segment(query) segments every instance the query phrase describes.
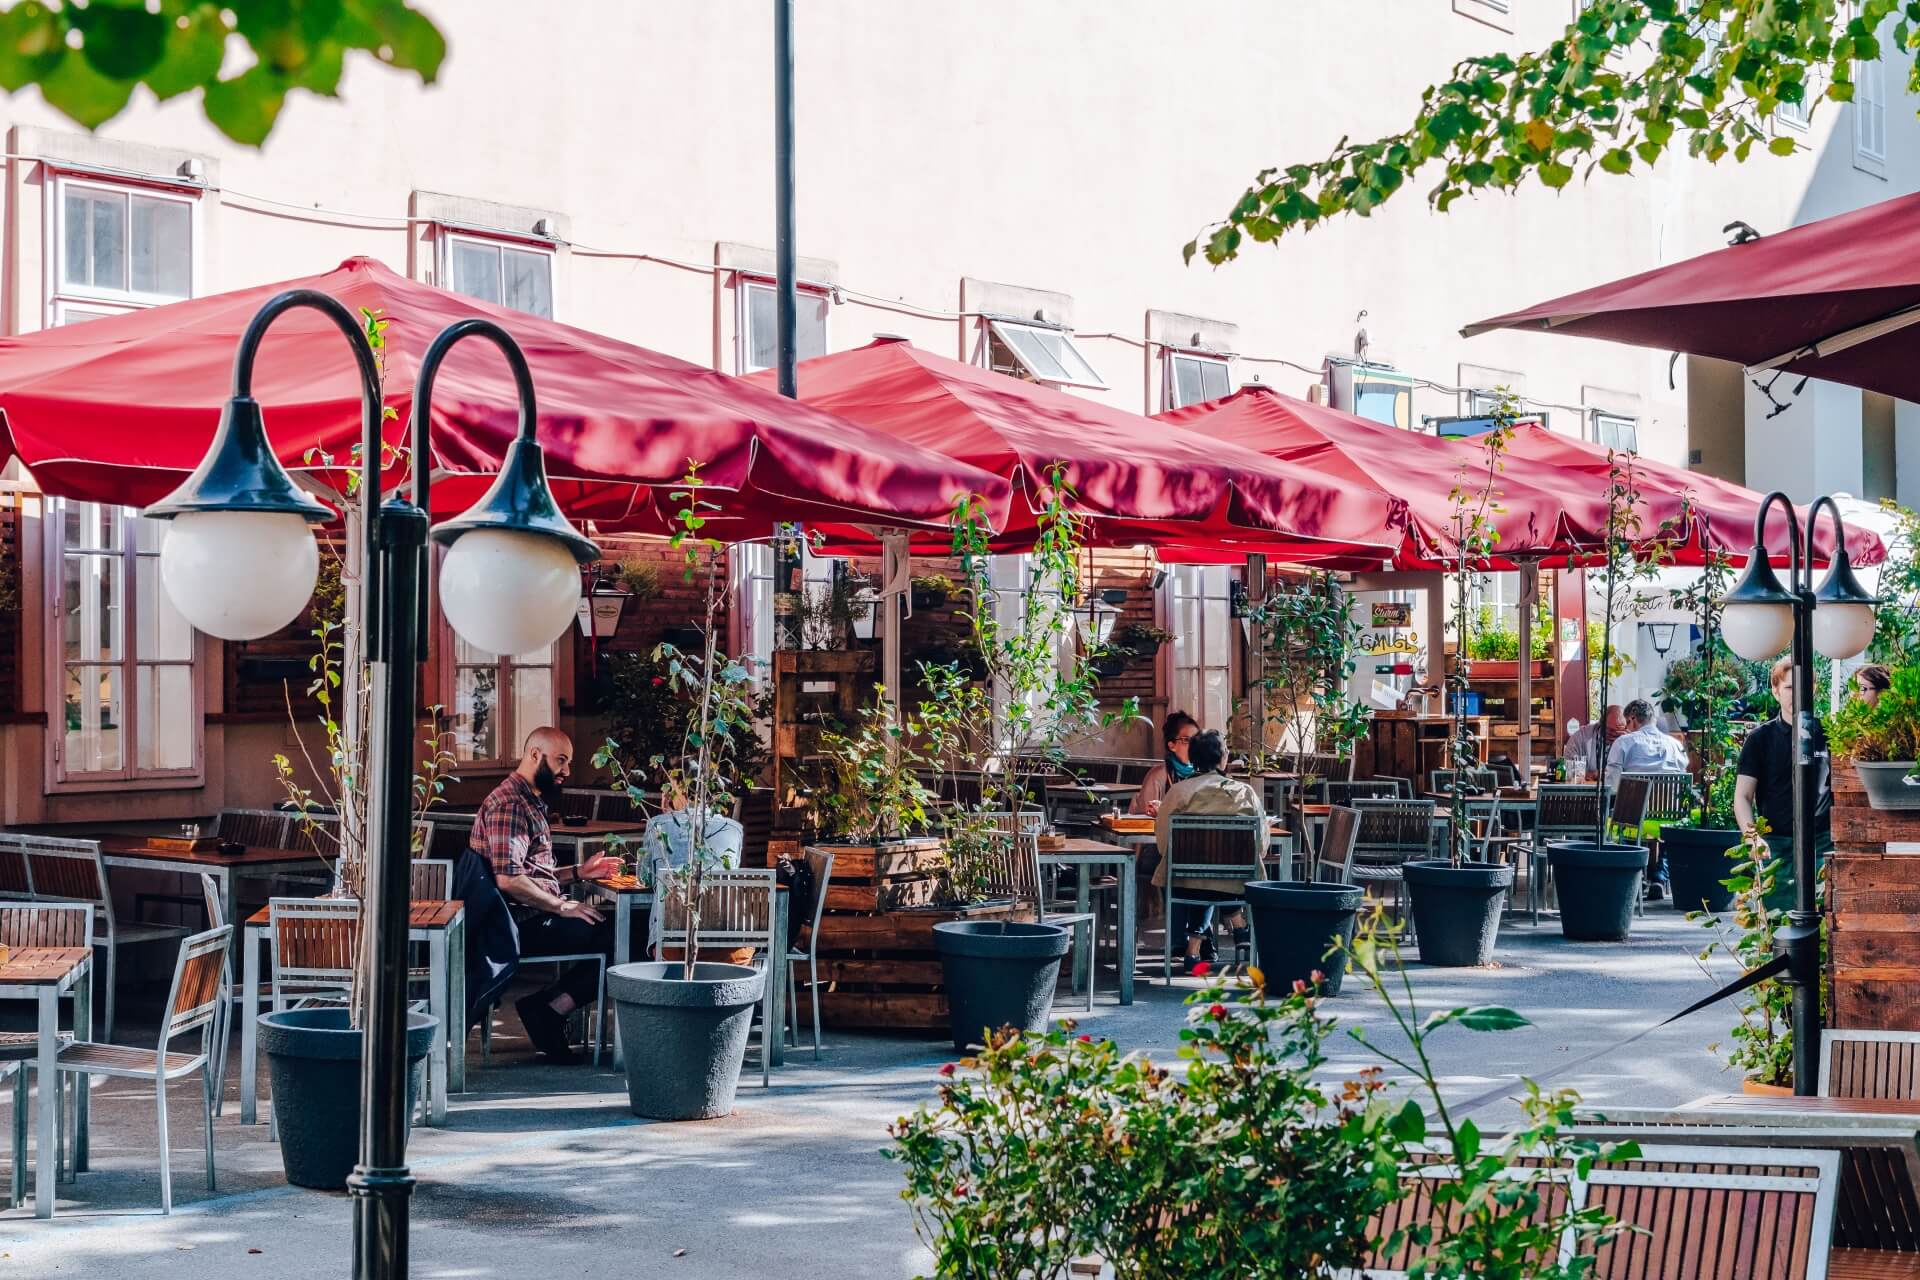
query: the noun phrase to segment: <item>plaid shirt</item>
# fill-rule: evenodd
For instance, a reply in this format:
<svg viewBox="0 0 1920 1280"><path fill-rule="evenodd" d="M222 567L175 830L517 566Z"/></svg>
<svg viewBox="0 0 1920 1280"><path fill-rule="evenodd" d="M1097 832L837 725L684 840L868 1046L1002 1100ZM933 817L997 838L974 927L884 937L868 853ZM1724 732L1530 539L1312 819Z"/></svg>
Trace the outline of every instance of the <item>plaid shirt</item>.
<svg viewBox="0 0 1920 1280"><path fill-rule="evenodd" d="M556 896L561 893L553 856L547 808L534 787L516 772L508 775L485 799L477 811L469 846L487 860L496 876L525 876Z"/></svg>

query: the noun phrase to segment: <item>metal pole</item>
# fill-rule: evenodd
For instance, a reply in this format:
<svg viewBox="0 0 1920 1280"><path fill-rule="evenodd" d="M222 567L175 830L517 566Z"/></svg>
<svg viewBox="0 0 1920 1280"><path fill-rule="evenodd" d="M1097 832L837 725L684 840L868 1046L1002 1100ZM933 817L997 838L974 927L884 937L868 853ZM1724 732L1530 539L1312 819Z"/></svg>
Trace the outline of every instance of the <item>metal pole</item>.
<svg viewBox="0 0 1920 1280"><path fill-rule="evenodd" d="M774 0L774 107L776 234L776 363L779 394L797 399L796 360L797 315L793 150L794 146L794 60L792 42L793 0Z"/></svg>
<svg viewBox="0 0 1920 1280"><path fill-rule="evenodd" d="M1795 898L1786 926L1776 936L1776 948L1789 959L1787 978L1792 987L1793 1074L1795 1095L1814 1096L1817 1092L1821 1033L1819 941L1820 921L1816 903L1817 859L1812 821L1814 811L1815 759L1814 744L1812 616L1815 605L1812 587L1811 540L1817 503L1803 532L1790 503L1783 501L1791 531L1789 589L1795 597L1792 647L1794 712L1793 723L1793 797Z"/></svg>

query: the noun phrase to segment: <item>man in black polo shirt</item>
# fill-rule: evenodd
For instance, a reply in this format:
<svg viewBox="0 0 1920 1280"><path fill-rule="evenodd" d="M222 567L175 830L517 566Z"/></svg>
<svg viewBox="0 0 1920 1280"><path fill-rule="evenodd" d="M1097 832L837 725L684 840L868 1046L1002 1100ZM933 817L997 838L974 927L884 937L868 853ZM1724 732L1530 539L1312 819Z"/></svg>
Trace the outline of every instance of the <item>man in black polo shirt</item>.
<svg viewBox="0 0 1920 1280"><path fill-rule="evenodd" d="M1768 826L1767 845L1782 860L1774 893L1767 898L1770 907L1791 907L1794 897L1794 844L1799 835L1794 829L1793 782L1795 748L1793 669L1791 657L1781 657L1771 669L1771 688L1779 704L1779 715L1750 732L1741 748L1734 804L1736 818L1743 831L1750 829L1756 818L1763 818ZM1809 821L1817 857L1831 847L1829 824L1831 803L1826 736L1817 719L1813 728L1814 784Z"/></svg>

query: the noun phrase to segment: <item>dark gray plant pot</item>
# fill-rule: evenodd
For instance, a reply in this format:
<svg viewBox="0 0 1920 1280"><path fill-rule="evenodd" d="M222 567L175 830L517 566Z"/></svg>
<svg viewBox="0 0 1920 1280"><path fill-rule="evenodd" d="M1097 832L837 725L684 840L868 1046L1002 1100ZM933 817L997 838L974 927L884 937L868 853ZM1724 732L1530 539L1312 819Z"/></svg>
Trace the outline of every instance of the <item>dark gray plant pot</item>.
<svg viewBox="0 0 1920 1280"><path fill-rule="evenodd" d="M1661 827L1660 839L1668 870L1674 906L1681 912L1703 911L1720 914L1730 910L1733 895L1723 882L1731 875L1732 865L1725 853L1742 842L1738 829L1685 827L1666 824Z"/></svg>
<svg viewBox="0 0 1920 1280"><path fill-rule="evenodd" d="M954 1045L960 1051L983 1042L984 1032L1008 1026L1036 1033L1046 1030L1061 963L1071 944L1068 932L1062 925L964 920L940 922L933 926L934 941L941 958Z"/></svg>
<svg viewBox="0 0 1920 1280"><path fill-rule="evenodd" d="M359 1159L362 1031L352 1028L346 1008L332 1007L268 1013L258 1019L258 1046L269 1062L273 1111L278 1123L280 1151L287 1180L294 1185L321 1190L342 1190ZM423 1083L425 1061L434 1044L438 1020L427 1014L412 1013L407 1024L408 1106L410 1116Z"/></svg>
<svg viewBox="0 0 1920 1280"><path fill-rule="evenodd" d="M617 1015L632 1112L645 1118L665 1120L709 1119L732 1112L754 1008L764 993L765 971L750 966L697 962L692 980L683 979L684 964L677 961L632 963L609 968L606 985ZM780 1035L779 1028L768 1028L766 1035Z"/></svg>
<svg viewBox="0 0 1920 1280"><path fill-rule="evenodd" d="M1914 767L1914 762L1867 762L1855 761L1853 766L1864 787L1869 805L1876 810L1903 810L1920 809L1920 785L1908 785L1905 780Z"/></svg>
<svg viewBox="0 0 1920 1280"><path fill-rule="evenodd" d="M1346 966L1345 948L1355 934L1358 912L1366 900L1363 887L1305 882L1259 881L1247 883L1245 890L1259 965L1272 992L1285 994L1295 981L1310 981L1315 972L1321 973L1320 992L1326 995L1339 995Z"/></svg>
<svg viewBox="0 0 1920 1280"><path fill-rule="evenodd" d="M1420 961L1429 965L1451 967L1484 966L1491 963L1499 929L1502 905L1513 884L1514 868L1508 864L1467 861L1456 867L1448 860L1414 860L1403 865L1402 872L1411 903Z"/></svg>
<svg viewBox="0 0 1920 1280"><path fill-rule="evenodd" d="M1633 910L1647 865L1647 850L1639 846L1614 844L1597 845L1589 841L1564 841L1547 845L1560 909L1563 936L1570 940L1624 942L1630 935Z"/></svg>

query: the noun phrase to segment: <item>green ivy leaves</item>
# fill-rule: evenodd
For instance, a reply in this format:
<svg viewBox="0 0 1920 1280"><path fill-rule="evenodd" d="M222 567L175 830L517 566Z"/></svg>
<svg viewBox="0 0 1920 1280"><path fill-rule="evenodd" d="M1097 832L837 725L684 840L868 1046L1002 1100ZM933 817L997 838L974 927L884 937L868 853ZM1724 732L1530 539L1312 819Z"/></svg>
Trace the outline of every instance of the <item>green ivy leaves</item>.
<svg viewBox="0 0 1920 1280"><path fill-rule="evenodd" d="M0 12L0 87L12 93L36 84L49 104L90 130L119 114L142 83L161 101L201 87L207 118L236 142L257 146L267 138L290 91L298 89L334 97L349 54L362 53L432 84L446 55L446 41L434 23L403 0L230 0L224 5L201 0L94 0L85 6L50 7L39 0L21 0Z"/></svg>

